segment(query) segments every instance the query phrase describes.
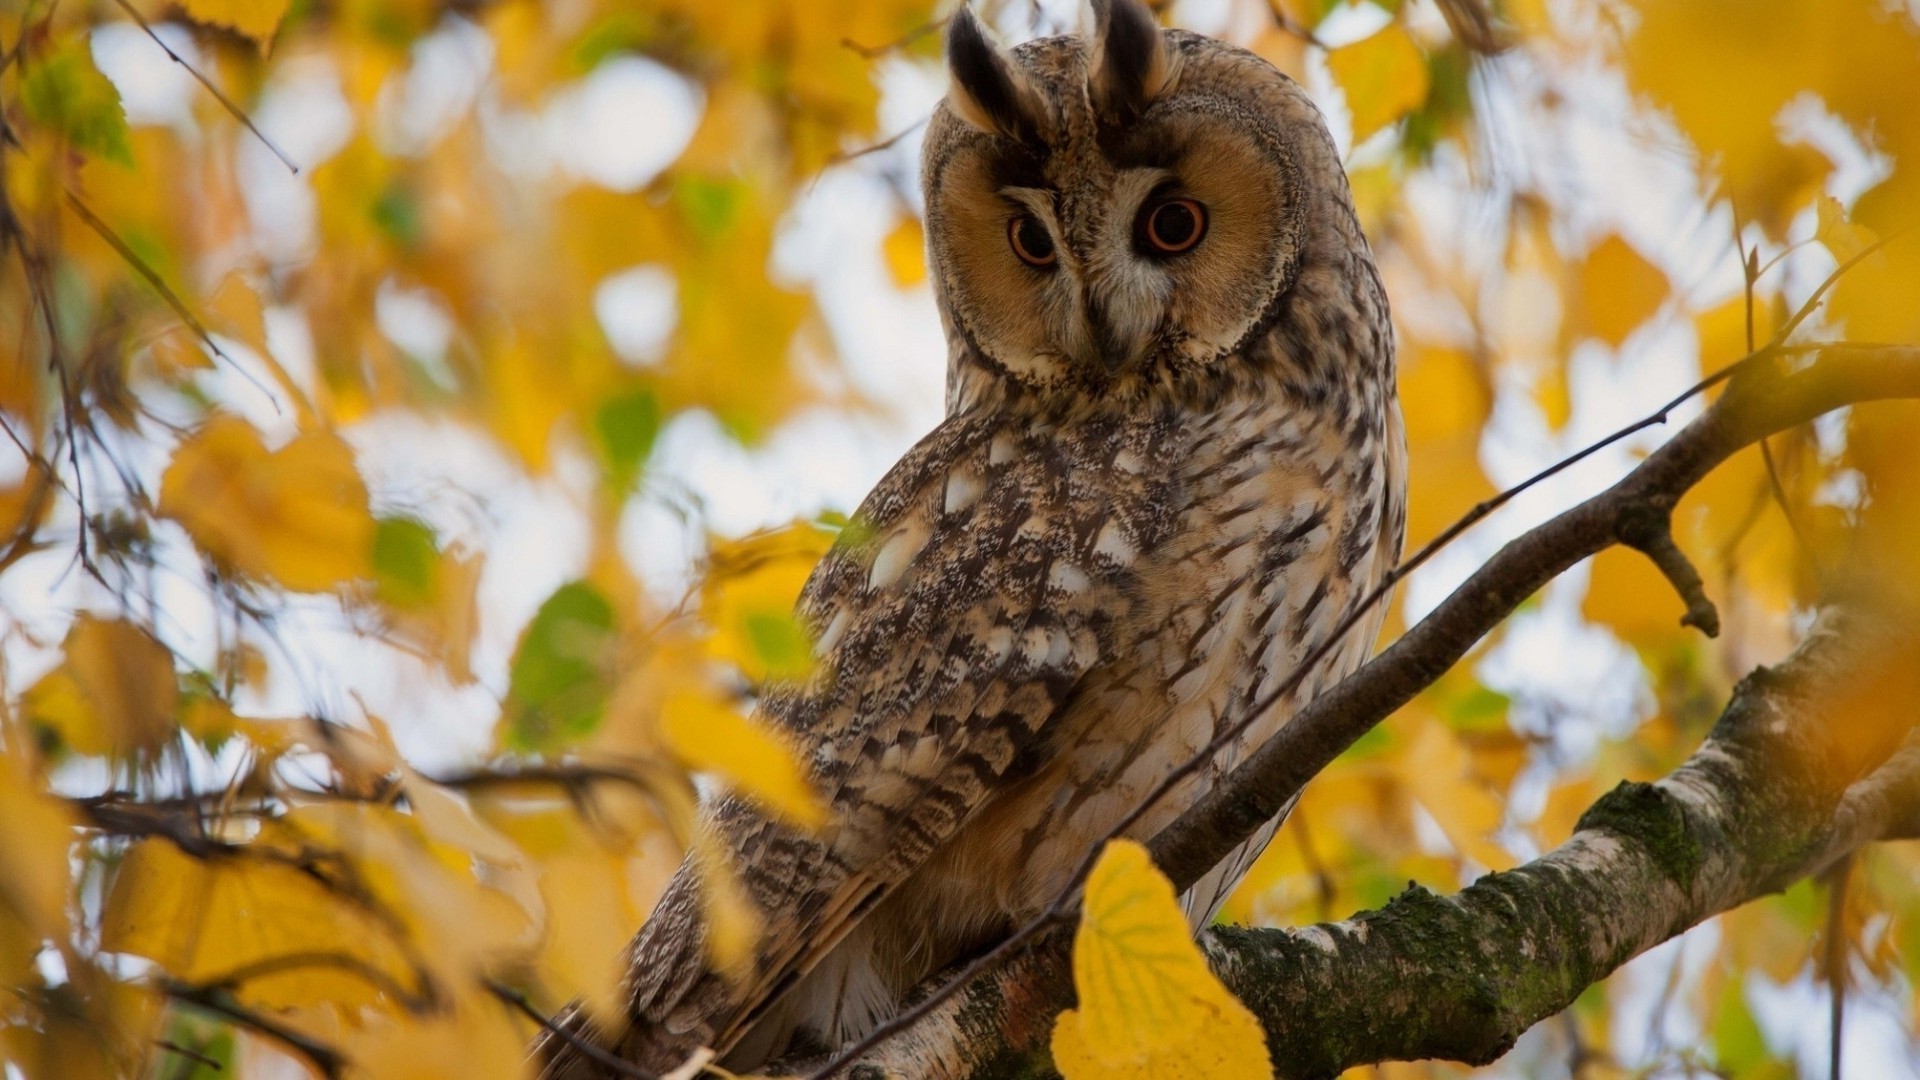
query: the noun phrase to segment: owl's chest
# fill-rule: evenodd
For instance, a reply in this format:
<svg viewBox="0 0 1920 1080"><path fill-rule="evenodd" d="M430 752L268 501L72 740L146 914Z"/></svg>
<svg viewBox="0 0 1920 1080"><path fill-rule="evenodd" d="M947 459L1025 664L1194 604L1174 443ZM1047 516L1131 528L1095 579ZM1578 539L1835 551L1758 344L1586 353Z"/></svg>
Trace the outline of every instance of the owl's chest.
<svg viewBox="0 0 1920 1080"><path fill-rule="evenodd" d="M1217 426L1196 431L1184 458L1164 462L1179 475L1174 526L1163 544L1142 553L1134 596L1111 663L1086 677L1054 732L1055 748L1043 770L997 798L965 832L954 855L970 887L990 882L996 906L1011 913L1030 909L1050 898L1080 857L1172 771L1246 719L1244 732L1128 831L1141 838L1156 833L1249 748L1265 739L1310 695L1356 666L1373 638L1377 619L1347 631L1338 647L1318 660L1297 689L1270 703L1266 699L1330 634L1397 555L1384 536L1394 513L1386 445L1358 445L1336 424L1275 410L1223 416Z"/></svg>

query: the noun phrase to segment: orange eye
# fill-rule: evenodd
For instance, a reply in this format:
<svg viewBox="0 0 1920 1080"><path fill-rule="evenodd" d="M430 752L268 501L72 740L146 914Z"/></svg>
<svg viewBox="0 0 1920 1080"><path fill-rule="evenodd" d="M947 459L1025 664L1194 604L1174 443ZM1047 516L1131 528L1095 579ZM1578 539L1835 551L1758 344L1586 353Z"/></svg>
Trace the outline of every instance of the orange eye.
<svg viewBox="0 0 1920 1080"><path fill-rule="evenodd" d="M1024 214L1013 219L1009 225L1009 242L1016 255L1026 264L1036 267L1052 266L1057 260L1057 253L1052 237L1038 219L1031 215Z"/></svg>
<svg viewBox="0 0 1920 1080"><path fill-rule="evenodd" d="M1147 249L1155 253L1169 255L1182 253L1195 247L1204 236L1207 226L1206 210L1197 201L1185 198L1165 200L1153 206L1142 215L1139 234Z"/></svg>

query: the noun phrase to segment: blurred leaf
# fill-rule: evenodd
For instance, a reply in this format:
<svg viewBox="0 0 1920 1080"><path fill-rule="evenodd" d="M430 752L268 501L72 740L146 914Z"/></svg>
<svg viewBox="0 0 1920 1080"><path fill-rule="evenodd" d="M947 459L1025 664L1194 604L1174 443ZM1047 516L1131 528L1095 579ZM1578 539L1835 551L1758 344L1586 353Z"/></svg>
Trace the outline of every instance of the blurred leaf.
<svg viewBox="0 0 1920 1080"><path fill-rule="evenodd" d="M74 840L77 822L65 803L42 792L40 779L31 775L18 753L0 753L0 820L7 824L0 831L0 986L24 986L43 941L64 939L67 932L67 908L72 889L69 876L69 849Z"/></svg>
<svg viewBox="0 0 1920 1080"><path fill-rule="evenodd" d="M1618 234L1609 234L1590 251L1580 270L1580 288L1587 331L1616 349L1639 327L1658 311L1668 295L1669 283L1666 274L1650 262Z"/></svg>
<svg viewBox="0 0 1920 1080"><path fill-rule="evenodd" d="M224 279L208 302L208 312L213 318L217 328L233 336L263 356L270 356L267 343L263 303L259 295L243 276L235 272Z"/></svg>
<svg viewBox="0 0 1920 1080"><path fill-rule="evenodd" d="M259 972L232 988L240 1001L264 1008L311 1007L324 1002L347 1006L372 1004L384 985L412 986L403 953L381 915L329 889L284 847L277 856L216 855L198 860L163 839L136 842L119 865L102 917L102 950L147 957L176 979L212 984L255 967Z"/></svg>
<svg viewBox="0 0 1920 1080"><path fill-rule="evenodd" d="M188 16L197 21L226 27L255 40L264 48L271 40L278 26L290 7L291 0L178 0Z"/></svg>
<svg viewBox="0 0 1920 1080"><path fill-rule="evenodd" d="M63 746L83 755L157 751L171 736L177 689L171 653L141 628L122 620L107 620L83 615L75 622L65 641L65 663L38 681L22 699L28 720L54 733Z"/></svg>
<svg viewBox="0 0 1920 1080"><path fill-rule="evenodd" d="M919 285L927 279L925 252L926 244L922 227L918 218L906 214L895 228L891 230L883 240L882 249L886 264L896 285L905 288Z"/></svg>
<svg viewBox="0 0 1920 1080"><path fill-rule="evenodd" d="M502 717L502 743L509 748L538 751L555 750L590 735L600 724L607 699L615 643L613 607L597 589L584 582L572 582L557 589L541 606L522 634L512 662L509 690Z"/></svg>
<svg viewBox="0 0 1920 1080"><path fill-rule="evenodd" d="M1129 840L1110 841L1087 880L1081 923L1073 947L1074 979L1079 1005L1060 1014L1052 1034L1052 1054L1066 1080L1177 1078L1236 1078L1273 1073L1264 1035L1253 1015L1216 980L1195 944L1170 884L1152 864L1145 848Z"/></svg>
<svg viewBox="0 0 1920 1080"><path fill-rule="evenodd" d="M375 579L382 601L404 607L415 607L429 602L436 593L440 554L435 536L431 528L413 518L397 517L377 518L372 558Z"/></svg>
<svg viewBox="0 0 1920 1080"><path fill-rule="evenodd" d="M1422 724L1415 740L1399 763L1402 782L1461 854L1494 871L1508 869L1517 864L1514 856L1491 838L1503 823L1505 813L1502 801L1474 772L1472 757L1464 743L1444 725L1430 722Z"/></svg>
<svg viewBox="0 0 1920 1080"><path fill-rule="evenodd" d="M802 767L794 748L785 744L774 732L742 716L730 704L709 692L687 690L669 697L662 707L660 730L668 746L689 771L712 773L726 780L733 788L802 828L818 828L825 823L825 812Z"/></svg>
<svg viewBox="0 0 1920 1080"><path fill-rule="evenodd" d="M21 100L29 120L60 132L75 149L102 157L130 168L134 163L126 119L117 88L94 67L87 38L77 35L66 38L49 54L24 62L20 88Z"/></svg>
<svg viewBox="0 0 1920 1080"><path fill-rule="evenodd" d="M1845 210L1838 201L1830 196L1822 194L1816 199L1817 219L1816 238L1830 251L1838 262L1846 262L1861 254L1879 239L1873 231L1850 221Z"/></svg>
<svg viewBox="0 0 1920 1080"><path fill-rule="evenodd" d="M629 489L636 481L658 434L661 423L660 406L654 394L645 388L609 399L599 409L595 418L595 429L600 449L614 487L621 490Z"/></svg>
<svg viewBox="0 0 1920 1080"><path fill-rule="evenodd" d="M702 613L713 633L708 647L716 658L734 664L754 682L798 680L813 670L812 641L794 611L803 586L834 540L832 533L802 521L781 529L758 533L739 540L716 540L709 558L709 568L701 588Z"/></svg>
<svg viewBox="0 0 1920 1080"><path fill-rule="evenodd" d="M161 480L159 512L180 522L205 552L230 569L251 576L268 578L297 591L320 591L367 574L377 526L369 513L366 489L355 466L352 449L336 435L321 430L300 434L282 448L269 453L252 427L238 418L221 414L180 444Z"/></svg>
<svg viewBox="0 0 1920 1080"><path fill-rule="evenodd" d="M1495 492L1479 463L1481 432L1492 410L1492 394L1485 377L1472 357L1461 350L1424 347L1407 349L1400 364L1399 390L1404 402L1408 458L1420 464L1410 479L1407 539L1411 548L1427 541Z"/></svg>
<svg viewBox="0 0 1920 1080"><path fill-rule="evenodd" d="M1356 145L1426 102L1430 77L1426 59L1405 28L1396 22L1357 42L1329 50L1325 59L1335 82L1341 87L1352 117L1352 141Z"/></svg>

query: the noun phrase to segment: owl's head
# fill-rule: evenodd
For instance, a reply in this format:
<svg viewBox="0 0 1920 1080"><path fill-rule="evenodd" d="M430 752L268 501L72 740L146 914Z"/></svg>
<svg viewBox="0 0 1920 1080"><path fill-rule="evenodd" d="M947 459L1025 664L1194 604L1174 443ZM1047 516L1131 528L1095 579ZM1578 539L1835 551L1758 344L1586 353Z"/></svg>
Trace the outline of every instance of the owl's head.
<svg viewBox="0 0 1920 1080"><path fill-rule="evenodd" d="M1036 40L1009 51L992 45L967 7L957 10L947 36L952 89L930 123L923 164L928 229L937 295L954 349L955 398L974 397L973 382L1014 384L1030 390L1100 388L1128 375L1219 369L1271 325L1289 288L1320 253L1336 261L1342 231L1356 236L1344 174L1317 108L1290 79L1253 54L1200 36L1159 27L1138 0L1095 0L1095 33Z"/></svg>

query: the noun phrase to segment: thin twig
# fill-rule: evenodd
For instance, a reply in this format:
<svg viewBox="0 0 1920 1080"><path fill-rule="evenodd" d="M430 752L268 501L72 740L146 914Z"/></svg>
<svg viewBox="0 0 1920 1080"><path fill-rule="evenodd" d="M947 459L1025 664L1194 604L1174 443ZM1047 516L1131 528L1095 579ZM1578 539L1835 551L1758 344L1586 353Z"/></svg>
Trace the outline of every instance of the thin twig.
<svg viewBox="0 0 1920 1080"><path fill-rule="evenodd" d="M1829 873L1831 882L1824 961L1827 970L1830 992L1830 1010L1829 1080L1842 1080L1842 1053L1847 981L1847 946L1844 915L1851 872L1855 856L1850 852L1837 862Z"/></svg>
<svg viewBox="0 0 1920 1080"><path fill-rule="evenodd" d="M495 980L488 979L485 983L487 989L496 997L534 1021L544 1030L566 1042L571 1047L619 1075L640 1080L658 1080L656 1075L618 1057L577 1034L555 1023L529 1001L524 994Z"/></svg>
<svg viewBox="0 0 1920 1080"><path fill-rule="evenodd" d="M277 414L281 411L278 398L218 345L204 324L169 285L101 219L69 190L65 195L70 206L85 224L110 245L162 298L210 351L229 365L267 398ZM275 370L285 390L294 395L297 402L306 405L289 378L267 357L270 368Z"/></svg>
<svg viewBox="0 0 1920 1080"><path fill-rule="evenodd" d="M1389 572L1293 670L1288 677L1254 703L1240 720L1165 776L1132 810L1090 846L1068 881L1039 914L970 963L920 1001L837 1054L809 1076L809 1080L825 1080L879 1044L907 1029L979 974L994 967L1028 943L1051 923L1070 916L1076 894L1108 842L1125 833L1167 794L1235 741L1276 703L1292 693L1358 622L1401 581L1478 522L1526 491L1601 450L1646 428L1665 423L1672 410L1751 364L1777 355L1778 350L1770 346L1701 380L1651 414L1624 427L1473 507L1468 513Z"/></svg>
<svg viewBox="0 0 1920 1080"><path fill-rule="evenodd" d="M811 1075L808 1080L825 1080L872 1048L902 1032L960 990L971 978L994 967L1036 937L1047 925L1070 912L1078 892L1107 843L1123 834L1170 792L1241 737L1266 711L1292 693L1358 622L1402 580L1470 528L1525 491L1594 454L1642 430L1666 423L1672 410L1740 372L1802 350L1785 346L1786 336L1810 314L1821 297L1839 276L1894 237L1895 233L1855 256L1834 271L1765 347L1699 380L1653 413L1618 430L1477 505L1413 555L1392 569L1292 671L1290 675L1252 704L1241 719L1169 773L1115 825L1094 841L1066 882L1042 911L910 1008L835 1055Z"/></svg>
<svg viewBox="0 0 1920 1080"><path fill-rule="evenodd" d="M172 61L186 69L220 104L294 174L300 174L300 168L286 153L259 129L245 111L232 101L208 78L169 47L148 22L128 0L115 0L116 4L163 50Z"/></svg>
<svg viewBox="0 0 1920 1080"><path fill-rule="evenodd" d="M842 38L840 44L844 47L869 60L876 59L940 29L946 25L950 17L941 17L918 26L894 40L874 46L866 46L847 38Z"/></svg>
<svg viewBox="0 0 1920 1080"><path fill-rule="evenodd" d="M169 980L163 983L164 992L175 1001L194 1006L220 1016L282 1043L312 1064L319 1073L328 1080L340 1077L348 1061L336 1050L284 1023L245 1007L224 989Z"/></svg>

